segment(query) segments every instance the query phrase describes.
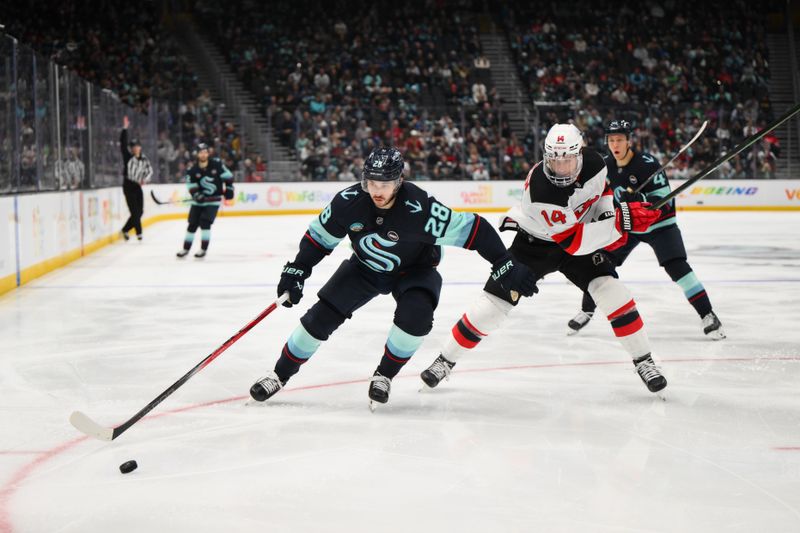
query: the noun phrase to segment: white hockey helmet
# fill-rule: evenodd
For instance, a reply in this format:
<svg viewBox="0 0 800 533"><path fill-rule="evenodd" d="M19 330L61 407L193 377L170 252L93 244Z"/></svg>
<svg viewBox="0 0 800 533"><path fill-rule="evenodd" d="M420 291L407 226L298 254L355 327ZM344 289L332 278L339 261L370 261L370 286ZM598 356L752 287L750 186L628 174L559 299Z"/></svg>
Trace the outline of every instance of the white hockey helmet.
<svg viewBox="0 0 800 533"><path fill-rule="evenodd" d="M582 168L582 154L583 138L579 129L571 124L556 124L550 128L544 142L544 173L551 182L558 187L567 187L575 182Z"/></svg>

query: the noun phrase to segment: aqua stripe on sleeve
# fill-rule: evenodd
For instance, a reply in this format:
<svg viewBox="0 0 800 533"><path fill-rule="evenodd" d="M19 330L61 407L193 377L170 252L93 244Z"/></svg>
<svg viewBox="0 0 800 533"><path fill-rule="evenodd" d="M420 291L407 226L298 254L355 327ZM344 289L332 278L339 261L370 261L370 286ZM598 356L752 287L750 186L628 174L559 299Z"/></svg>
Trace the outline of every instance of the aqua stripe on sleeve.
<svg viewBox="0 0 800 533"><path fill-rule="evenodd" d="M453 211L448 225L443 236L436 239L435 245L446 245L464 247L467 243L474 225L476 217L475 213L463 212L457 212Z"/></svg>
<svg viewBox="0 0 800 533"><path fill-rule="evenodd" d="M390 331L386 344L390 352L398 358L406 359L412 356L423 342L425 336L415 336L407 333L395 325L393 325Z"/></svg>
<svg viewBox="0 0 800 533"><path fill-rule="evenodd" d="M662 187L646 193L646 197L651 197L662 198L671 192L671 188L667 185Z"/></svg>
<svg viewBox="0 0 800 533"><path fill-rule="evenodd" d="M331 250L335 248L344 237L337 237L328 232L320 222L319 218L315 218L309 225L308 231L310 236L317 242L326 248Z"/></svg>

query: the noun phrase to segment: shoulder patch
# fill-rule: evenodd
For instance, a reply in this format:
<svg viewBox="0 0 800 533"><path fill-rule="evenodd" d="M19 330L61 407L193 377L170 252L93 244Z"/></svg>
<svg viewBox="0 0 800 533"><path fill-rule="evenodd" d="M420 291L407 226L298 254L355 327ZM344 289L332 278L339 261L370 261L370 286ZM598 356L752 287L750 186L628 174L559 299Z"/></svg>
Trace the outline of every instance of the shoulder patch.
<svg viewBox="0 0 800 533"><path fill-rule="evenodd" d="M356 189L353 188L355 187L349 187L339 193L339 196L344 199L347 200L354 197L358 196L360 191Z"/></svg>

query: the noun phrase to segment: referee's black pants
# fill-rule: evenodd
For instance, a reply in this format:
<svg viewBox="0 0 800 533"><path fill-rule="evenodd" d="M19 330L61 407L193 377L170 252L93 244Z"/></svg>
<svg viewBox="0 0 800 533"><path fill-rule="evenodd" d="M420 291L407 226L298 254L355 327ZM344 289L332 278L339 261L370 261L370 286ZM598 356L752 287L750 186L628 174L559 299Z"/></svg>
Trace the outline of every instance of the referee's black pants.
<svg viewBox="0 0 800 533"><path fill-rule="evenodd" d="M124 179L123 186L123 191L128 208L130 212L130 216L122 229L122 233L128 233L131 229L135 229L137 236L142 234L142 229L141 220L143 213L143 191L141 185L128 179Z"/></svg>

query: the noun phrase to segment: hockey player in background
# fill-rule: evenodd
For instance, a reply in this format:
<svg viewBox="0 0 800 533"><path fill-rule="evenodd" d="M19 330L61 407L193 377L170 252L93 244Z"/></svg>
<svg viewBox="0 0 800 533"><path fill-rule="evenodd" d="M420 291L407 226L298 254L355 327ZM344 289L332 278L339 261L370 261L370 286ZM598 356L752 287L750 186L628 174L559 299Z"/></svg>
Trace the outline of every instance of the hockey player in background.
<svg viewBox="0 0 800 533"><path fill-rule="evenodd" d="M714 312L706 291L687 261L687 254L676 218L674 199L662 208L660 218L644 231L630 231L626 244L608 253L617 266L621 266L639 243L644 242L653 249L660 265L680 288L701 319L704 334L714 340L724 339L725 335L718 318ZM652 175L661 165L650 154L635 152L632 147L630 124L624 120L616 120L609 123L606 129L606 142L612 157L606 157L608 172L607 178L616 200L624 202L636 202L657 201L671 192L666 175L662 170L640 193L631 192ZM581 310L568 324L567 335L574 335L587 325L594 313L596 305L589 292L584 292Z"/></svg>
<svg viewBox="0 0 800 533"><path fill-rule="evenodd" d="M510 230L518 232L509 250L518 261L531 269L539 279L552 272L559 271L574 284L592 295L607 317L616 336L633 361L637 373L651 392L659 392L668 383L652 359L649 340L630 291L617 279L614 265L600 249L622 243L629 231L645 231L660 215L659 211L646 209L649 204L637 202L623 202L615 209L612 193L606 182L606 166L600 154L583 146L582 134L573 124L556 124L549 131L544 142L544 159L531 169L526 179L520 204L511 208L501 223L501 230ZM500 326L517 303L500 290L494 279L490 278L477 300L455 325L440 355L420 376L427 386L434 387L449 375L457 360Z"/></svg>
<svg viewBox="0 0 800 533"><path fill-rule="evenodd" d="M195 255L196 259L205 257L210 241L211 227L216 217L222 198L232 199L234 195L233 176L229 169L225 166L219 158L210 158L208 146L204 143L199 143L196 148L196 162L187 170L186 181L188 191L192 198L192 202L188 217L188 226L182 249L176 254L178 258L182 258L189 254L198 226L201 230L201 248Z"/></svg>
<svg viewBox="0 0 800 533"><path fill-rule="evenodd" d="M535 286L533 273L514 258L490 224L478 214L454 212L421 189L403 179L403 157L396 148L386 147L373 150L364 163L361 183L349 187L336 194L330 203L310 224L300 243L296 257L284 266L277 289L279 296L288 291L289 299L282 305L290 307L300 301L305 283L315 266L345 238L349 238L354 254L343 262L318 293L319 300L305 313L285 344L272 372L257 381L249 391L256 401L264 401L279 391L340 325L358 309L380 294L392 294L397 304L380 362L371 379L368 392L371 402L387 403L389 397L391 381L410 359L432 328L434 311L439 301L442 279L436 268L441 258L441 245L457 246L476 251L492 265L491 270L497 292L510 301L533 294Z"/></svg>

